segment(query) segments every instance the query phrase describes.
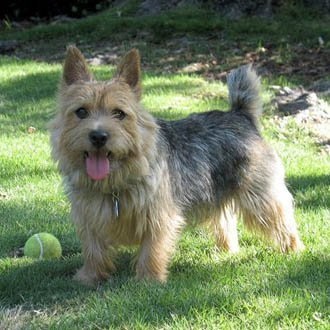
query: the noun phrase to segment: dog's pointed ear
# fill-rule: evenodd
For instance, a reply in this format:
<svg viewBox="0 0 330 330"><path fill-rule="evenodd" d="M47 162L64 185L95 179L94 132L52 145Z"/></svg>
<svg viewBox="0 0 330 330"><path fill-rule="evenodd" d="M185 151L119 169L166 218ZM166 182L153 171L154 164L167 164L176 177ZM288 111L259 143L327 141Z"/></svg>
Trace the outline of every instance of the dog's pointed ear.
<svg viewBox="0 0 330 330"><path fill-rule="evenodd" d="M64 62L63 73L63 78L62 82L66 85L70 85L78 81L89 81L93 80L93 76L89 70L85 59L83 55L77 47L71 45L67 47L67 52L66 57Z"/></svg>
<svg viewBox="0 0 330 330"><path fill-rule="evenodd" d="M118 66L116 76L120 79L126 82L131 88L139 100L141 96L141 72L140 57L138 49L132 49L126 54Z"/></svg>

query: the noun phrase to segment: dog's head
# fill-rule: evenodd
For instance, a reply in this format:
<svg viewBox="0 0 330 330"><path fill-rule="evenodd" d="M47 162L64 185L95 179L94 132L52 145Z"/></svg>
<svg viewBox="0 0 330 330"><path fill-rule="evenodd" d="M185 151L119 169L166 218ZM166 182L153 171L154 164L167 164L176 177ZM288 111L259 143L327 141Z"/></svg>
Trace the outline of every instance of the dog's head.
<svg viewBox="0 0 330 330"><path fill-rule="evenodd" d="M100 181L115 184L131 175L145 175L148 171L148 158L154 147L157 126L151 115L144 111L140 104L141 89L140 78L140 57L138 51L134 49L127 53L118 67L115 76L109 81L96 81L89 69L82 53L74 45L68 48L63 70L63 76L60 84L58 96L58 113L50 126L53 157L58 161L60 170L65 176L74 178L75 183L95 182Z"/></svg>

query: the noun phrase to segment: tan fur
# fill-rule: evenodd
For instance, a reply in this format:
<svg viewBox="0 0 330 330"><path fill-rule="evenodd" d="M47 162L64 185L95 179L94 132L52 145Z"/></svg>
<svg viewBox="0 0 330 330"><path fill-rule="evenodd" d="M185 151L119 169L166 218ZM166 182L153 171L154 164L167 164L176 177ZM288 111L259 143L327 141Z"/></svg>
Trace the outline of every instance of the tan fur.
<svg viewBox="0 0 330 330"><path fill-rule="evenodd" d="M108 278L111 272L115 271L114 256L111 249L121 245L139 245L140 249L135 262L137 278L166 281L169 261L174 251L175 243L187 218L191 216L209 220L216 235L218 246L224 250L235 252L239 250L236 228L236 214L240 211L247 226L262 233L279 244L282 251L297 250L303 247L299 239L293 218L292 199L284 184L284 180L281 176L270 188L272 192L265 191L264 177L258 175L258 167L262 166L262 153L258 154L258 147L255 152L255 164L251 164L251 176L247 175L241 187L228 202L218 207L192 210L190 214L183 214L174 200L166 161L154 161L157 154L158 127L154 118L142 108L139 102L141 94L140 73L140 58L136 49L129 52L118 67L116 76L108 82L96 82L89 70L83 56L77 48L69 46L58 96L58 113L50 125L52 153L64 178L64 181L71 204L71 215L82 243L84 265L76 275L76 279L88 285L93 285ZM105 180L95 181L87 176L83 155L83 151L94 152L88 137L89 131L100 129L110 133L110 138L105 147L110 152L111 164L111 175ZM74 111L82 107L88 111L89 117L85 120L78 119ZM115 117L115 109L122 109L126 114L125 120L120 120ZM120 201L120 215L114 214L116 199ZM103 148L96 152L103 152Z"/></svg>
<svg viewBox="0 0 330 330"><path fill-rule="evenodd" d="M282 252L297 251L302 250L304 246L299 238L294 218L293 199L285 184L283 167L276 154L265 143L255 144L254 154L252 158L251 172L247 177L245 184L236 196L235 200L245 224L249 229L260 233L268 240L275 242ZM261 175L260 166L266 166L263 160L264 151L262 154L261 150L266 150L279 160L273 164L273 177L265 177Z"/></svg>

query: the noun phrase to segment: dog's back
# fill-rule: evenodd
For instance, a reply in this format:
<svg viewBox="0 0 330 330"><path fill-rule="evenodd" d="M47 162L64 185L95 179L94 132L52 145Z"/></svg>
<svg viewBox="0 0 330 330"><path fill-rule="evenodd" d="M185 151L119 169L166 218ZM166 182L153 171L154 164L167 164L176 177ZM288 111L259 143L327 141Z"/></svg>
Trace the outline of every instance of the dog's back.
<svg viewBox="0 0 330 330"><path fill-rule="evenodd" d="M168 156L169 170L171 174L173 192L177 201L185 208L194 207L199 204L220 204L221 200L241 186L244 180L244 173L248 173L251 154L253 149L264 144L258 130L258 118L261 113L261 103L259 95L259 79L249 65L233 71L229 76L228 80L231 110L226 112L216 110L202 113L193 114L184 119L172 121L158 120L157 122L160 127L160 144L159 149L164 151Z"/></svg>

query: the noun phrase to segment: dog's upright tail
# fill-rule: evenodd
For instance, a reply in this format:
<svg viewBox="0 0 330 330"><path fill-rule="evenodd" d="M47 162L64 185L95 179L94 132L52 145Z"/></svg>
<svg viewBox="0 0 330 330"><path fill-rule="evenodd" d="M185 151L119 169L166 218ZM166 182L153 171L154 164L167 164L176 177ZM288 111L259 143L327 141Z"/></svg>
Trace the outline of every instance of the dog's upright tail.
<svg viewBox="0 0 330 330"><path fill-rule="evenodd" d="M231 106L231 111L241 111L249 114L254 123L258 126L258 120L261 114L262 110L262 104L260 96L260 80L256 73L252 68L251 65L246 65L234 70L230 72L227 81L229 92L229 98Z"/></svg>

